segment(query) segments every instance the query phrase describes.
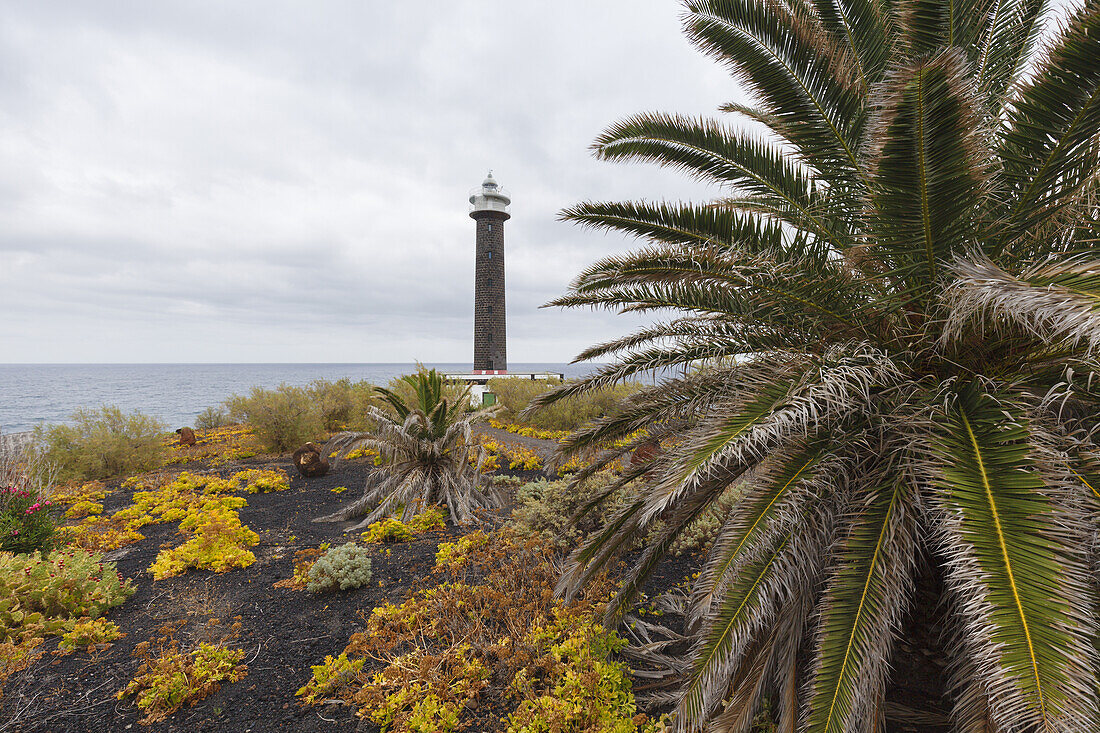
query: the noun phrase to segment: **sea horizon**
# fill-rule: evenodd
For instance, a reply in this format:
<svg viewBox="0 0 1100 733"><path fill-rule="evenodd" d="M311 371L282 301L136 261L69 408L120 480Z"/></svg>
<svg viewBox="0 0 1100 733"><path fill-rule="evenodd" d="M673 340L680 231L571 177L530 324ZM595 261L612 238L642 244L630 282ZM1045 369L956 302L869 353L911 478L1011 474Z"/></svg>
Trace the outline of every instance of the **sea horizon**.
<svg viewBox="0 0 1100 733"><path fill-rule="evenodd" d="M220 404L231 395L245 393L254 387L273 388L284 383L302 387L318 379L364 381L382 385L393 378L415 370L418 362L0 362L0 434L22 433L41 425L66 422L76 410L114 405L127 412L138 411L153 416L173 429L190 425L202 410ZM570 378L585 376L600 365L547 362L511 363L509 372L559 372ZM469 371L472 362L420 362L424 367L452 371Z"/></svg>

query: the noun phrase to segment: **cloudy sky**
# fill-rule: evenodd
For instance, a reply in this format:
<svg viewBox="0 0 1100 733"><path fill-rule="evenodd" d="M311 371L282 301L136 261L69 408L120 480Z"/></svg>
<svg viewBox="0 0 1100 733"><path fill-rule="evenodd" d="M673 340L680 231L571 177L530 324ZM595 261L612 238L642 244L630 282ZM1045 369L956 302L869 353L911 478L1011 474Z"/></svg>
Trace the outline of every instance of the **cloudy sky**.
<svg viewBox="0 0 1100 733"><path fill-rule="evenodd" d="M650 109L706 114L739 94L732 79L688 45L679 31L679 5L672 0L379 2L83 1L0 1L0 312L0 362L465 362L471 358L473 231L466 198L490 168L514 197L506 233L510 362L566 361L584 346L627 330L633 323L613 314L538 309L563 290L578 270L597 257L630 246L625 239L582 231L556 220L557 211L582 199L687 198L708 195L705 189L665 170L597 162L587 151L592 138L617 118Z"/></svg>

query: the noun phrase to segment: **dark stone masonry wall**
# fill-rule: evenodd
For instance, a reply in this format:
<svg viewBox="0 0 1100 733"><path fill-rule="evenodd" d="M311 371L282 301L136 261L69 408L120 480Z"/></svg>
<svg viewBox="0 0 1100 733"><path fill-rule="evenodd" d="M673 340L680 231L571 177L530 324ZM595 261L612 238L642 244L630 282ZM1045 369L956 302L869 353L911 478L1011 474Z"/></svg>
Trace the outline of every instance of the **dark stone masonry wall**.
<svg viewBox="0 0 1100 733"><path fill-rule="evenodd" d="M509 217L508 213L491 211L475 211L470 214L477 221L475 269L474 342L473 369L478 370L507 370L504 243L504 223Z"/></svg>

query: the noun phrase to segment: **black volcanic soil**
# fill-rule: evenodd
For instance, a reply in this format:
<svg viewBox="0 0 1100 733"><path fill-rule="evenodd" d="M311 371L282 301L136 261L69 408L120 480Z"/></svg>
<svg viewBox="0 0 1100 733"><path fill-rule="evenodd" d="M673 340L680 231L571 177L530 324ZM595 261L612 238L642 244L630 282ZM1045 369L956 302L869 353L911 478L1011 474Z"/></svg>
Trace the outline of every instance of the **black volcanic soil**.
<svg viewBox="0 0 1100 733"><path fill-rule="evenodd" d="M163 542L179 543L175 523L144 526L145 540L116 552L120 573L133 580L138 593L107 615L127 635L94 657L82 650L63 656L47 653L37 664L8 680L0 707L0 730L51 733L105 731L309 731L375 731L377 727L360 724L350 709L337 705L302 707L294 693L311 678L310 667L343 650L351 634L362 629L371 610L387 601L400 602L421 584L435 583L429 576L438 544L462 534L450 528L406 543L372 546L373 578L369 585L352 591L314 595L272 585L291 576L294 550L312 548L323 542L341 542L347 524L313 523L311 519L332 512L356 496L372 466L366 461L343 461L328 477L300 479L286 457L269 460L252 459L219 469L222 476L249 467L282 467L293 480L288 491L247 496L248 505L240 510L241 521L260 535L255 565L221 574L192 570L182 576L154 582L147 570ZM178 619L190 620L176 635L183 646L204 638L206 621L212 614L226 621L240 615L241 627L238 644L246 650L247 676L239 682L223 684L218 692L152 726L141 726L133 697L118 701L114 695L132 679L140 662L131 654L136 644L150 639L163 624ZM690 561L671 562L648 589L652 595L681 581L692 569ZM491 700L485 700L484 713L467 730L494 729L503 711ZM116 491L105 501L107 513L129 501L125 491ZM538 472L507 472L530 481ZM330 489L345 485L349 491L337 494ZM57 644L52 638L42 648L52 650Z"/></svg>

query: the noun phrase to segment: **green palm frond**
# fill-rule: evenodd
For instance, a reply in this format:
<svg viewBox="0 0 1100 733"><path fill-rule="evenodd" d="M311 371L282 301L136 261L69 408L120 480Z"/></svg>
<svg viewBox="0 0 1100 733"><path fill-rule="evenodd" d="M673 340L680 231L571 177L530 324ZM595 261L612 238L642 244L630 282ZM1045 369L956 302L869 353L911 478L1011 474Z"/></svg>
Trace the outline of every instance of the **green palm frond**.
<svg viewBox="0 0 1100 733"><path fill-rule="evenodd" d="M621 231L637 237L670 244L723 248L730 245L742 252L780 256L787 248L782 227L777 223L765 221L724 208L683 204L636 202L586 202L561 211L561 218L594 229Z"/></svg>
<svg viewBox="0 0 1100 733"><path fill-rule="evenodd" d="M1018 726L1026 721L1044 730L1088 730L1100 725L1097 719L1094 657L1076 631L1091 611L1074 609L1066 600L1081 595L1073 592L1073 579L1066 571L1076 562L1058 545L1055 510L1029 456L1027 431L1017 413L1010 423L1004 418L1014 412L1009 404L999 403L975 384L957 391L935 439L941 490L937 502L946 519L943 542L949 581L960 596L968 599L970 650L987 662L978 669L991 693L993 713L1001 726Z"/></svg>
<svg viewBox="0 0 1100 733"><path fill-rule="evenodd" d="M627 119L606 130L592 145L601 159L612 161L644 161L684 171L708 183L718 183L787 207L804 221L813 222L816 233L829 241L830 225L816 213L820 208L820 197L813 187L811 177L782 150L764 140L734 132L714 121L650 112Z"/></svg>
<svg viewBox="0 0 1100 733"><path fill-rule="evenodd" d="M1096 177L1100 135L1100 15L1100 2L1087 0L1068 23L1032 80L1012 100L1008 128L1002 136L999 155L1003 163L1003 182L1012 203L1007 208L1005 230L998 246L1011 243L1028 229L1057 214L1060 209L1072 202L1082 187Z"/></svg>
<svg viewBox="0 0 1100 733"><path fill-rule="evenodd" d="M841 171L851 173L859 170L857 148L863 108L862 100L850 78L846 56L825 34L815 33L809 18L797 18L778 2L753 2L749 0L702 0L687 3L688 13L685 17L685 32L690 40L721 63L726 64L772 116L783 120L783 136L797 146L804 160L813 161L824 177L830 178Z"/></svg>
<svg viewBox="0 0 1100 733"><path fill-rule="evenodd" d="M807 731L815 733L838 733L867 727L875 718L874 702L882 695L887 668L885 663L911 588L917 541L914 489L892 464L879 476L871 476L880 483L869 491L862 511L851 527L840 551L840 559L822 599L822 617L816 654L817 661Z"/></svg>
<svg viewBox="0 0 1100 733"><path fill-rule="evenodd" d="M1023 70L1023 65L1030 57L1030 52L1037 41L1048 4L1047 0L997 0L994 5L986 34L980 45L980 55L975 61L975 79L980 89L984 92L986 113L994 118L1001 118L1006 92L1017 82Z"/></svg>
<svg viewBox="0 0 1100 733"><path fill-rule="evenodd" d="M958 52L948 50L930 59L922 59L892 74L878 121L878 139L874 156L877 245L891 269L926 284L942 280L944 263L970 248L974 240L975 203L981 195L983 169L975 110L971 106L972 93L967 87L966 62Z"/></svg>
<svg viewBox="0 0 1100 733"><path fill-rule="evenodd" d="M819 573L826 548L833 538L833 527L829 517L822 517L814 521L807 519L796 529L775 539L757 561L749 562L728 589L717 609L709 616L692 652L692 670L676 712L676 730L693 731L716 710L737 668L731 661L739 659L755 638L761 634L790 597L792 590L800 587Z"/></svg>
<svg viewBox="0 0 1100 733"><path fill-rule="evenodd" d="M799 499L812 490L822 491L819 466L829 455L823 442L814 441L787 455L779 455L771 457L734 507L718 534L694 588L689 623L694 623L713 610L714 605L738 569L776 532L799 515ZM825 472L836 472L838 468L832 461Z"/></svg>
<svg viewBox="0 0 1100 733"><path fill-rule="evenodd" d="M890 57L892 40L888 29L892 20L886 5L868 0L814 0L813 7L824 28L829 31L838 47L849 49L861 91L865 95L881 81Z"/></svg>

